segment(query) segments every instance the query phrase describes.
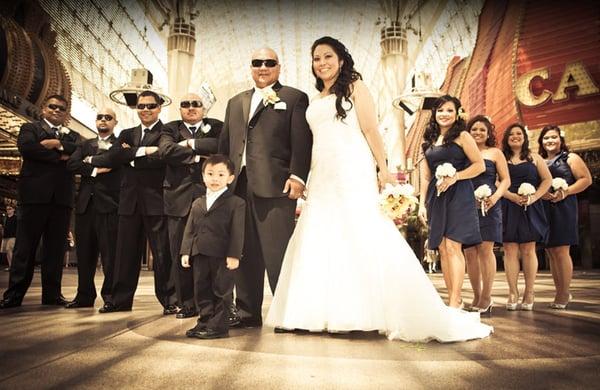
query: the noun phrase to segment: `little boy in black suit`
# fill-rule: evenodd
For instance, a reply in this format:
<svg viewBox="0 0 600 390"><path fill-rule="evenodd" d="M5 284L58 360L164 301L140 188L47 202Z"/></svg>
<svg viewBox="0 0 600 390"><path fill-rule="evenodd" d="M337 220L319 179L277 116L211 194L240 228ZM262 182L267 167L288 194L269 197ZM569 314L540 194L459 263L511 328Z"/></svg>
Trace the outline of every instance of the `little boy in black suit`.
<svg viewBox="0 0 600 390"><path fill-rule="evenodd" d="M234 181L234 165L225 155L212 155L202 165L202 175L207 189L206 194L193 202L185 229L180 253L182 266L186 268L192 267L194 283L194 297L199 316L196 326L186 332L186 336L204 339L211 339L228 337L229 321L229 307L234 285L233 270L238 269L243 247L245 219L245 201L230 192L226 186Z"/></svg>

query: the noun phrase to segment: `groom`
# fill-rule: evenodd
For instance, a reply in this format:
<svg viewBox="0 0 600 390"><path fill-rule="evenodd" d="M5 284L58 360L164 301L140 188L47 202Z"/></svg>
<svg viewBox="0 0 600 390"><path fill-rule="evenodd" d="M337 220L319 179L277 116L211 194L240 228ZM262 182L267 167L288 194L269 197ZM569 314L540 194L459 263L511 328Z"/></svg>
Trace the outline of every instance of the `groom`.
<svg viewBox="0 0 600 390"><path fill-rule="evenodd" d="M229 156L234 163L236 180L230 185L237 195L245 199L247 203L246 229L243 255L239 270L236 275L236 303L241 324L244 328L262 326L261 308L263 297L265 267L271 289L275 291L285 251L294 227L296 200L302 195L310 166L312 138L305 116L308 100L307 95L299 90L282 85L278 82L280 67L277 54L271 48L262 48L252 54L251 71L255 87L237 95L228 102L224 123L219 143L219 152Z"/></svg>

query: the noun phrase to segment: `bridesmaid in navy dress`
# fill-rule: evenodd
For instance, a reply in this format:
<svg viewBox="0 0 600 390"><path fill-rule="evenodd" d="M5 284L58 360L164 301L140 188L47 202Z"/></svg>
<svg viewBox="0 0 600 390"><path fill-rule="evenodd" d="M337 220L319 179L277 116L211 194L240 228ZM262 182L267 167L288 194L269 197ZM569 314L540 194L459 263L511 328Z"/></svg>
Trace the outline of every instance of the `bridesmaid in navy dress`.
<svg viewBox="0 0 600 390"><path fill-rule="evenodd" d="M506 306L508 310L517 310L519 294L518 288L519 264L519 254L520 252L525 282L525 289L522 302L520 306L521 310L533 310L534 298L534 288L538 265L538 259L535 251L536 242L545 243L547 239L548 227L542 203L539 199L550 189L552 178L545 162L539 154L530 151L527 131L522 124L516 123L509 126L505 131L502 141L502 149L508 163L511 184L502 201L503 231L504 261L506 276L509 287L509 296ZM524 183L529 183L537 189L532 196L523 196L518 194L519 186Z"/></svg>
<svg viewBox="0 0 600 390"><path fill-rule="evenodd" d="M449 294L449 307L462 308L461 290L464 278L465 261L462 251L462 245L473 245L481 243L473 186L470 179L482 173L485 169L482 157L473 138L465 129L465 121L458 115L462 111L460 101L454 97L445 94L436 101L432 110L432 116L424 134L424 142L422 146L427 163L420 163L421 179L419 217L428 224L429 230L428 244L430 249L438 249L445 283ZM435 174L437 167L443 163L452 163L457 173L451 177L446 177L438 183Z"/></svg>
<svg viewBox="0 0 600 390"><path fill-rule="evenodd" d="M496 272L496 259L493 252L494 242L502 243L502 223L501 204L498 202L510 185L510 180L506 159L501 150L496 147L496 141L494 127L487 116L479 115L472 118L467 125L467 129L475 141L484 160L486 171L471 180L475 189L482 185L488 185L492 192L491 196L487 197L484 204L485 216L482 212L478 200L479 227L483 243L465 249L465 256L467 264L467 269L474 295L471 311L491 314L493 303L491 295L493 283Z"/></svg>
<svg viewBox="0 0 600 390"><path fill-rule="evenodd" d="M542 129L538 140L540 155L545 159L553 178L562 178L567 182L568 186L566 190L549 191L543 197L550 230L546 250L548 256L556 290L554 301L549 306L554 309L566 309L571 298L570 287L573 270L573 266L569 251L571 245L578 245L578 211L576 194L585 190L592 182L591 174L583 160L575 152L570 154L561 130L558 126L548 125Z"/></svg>

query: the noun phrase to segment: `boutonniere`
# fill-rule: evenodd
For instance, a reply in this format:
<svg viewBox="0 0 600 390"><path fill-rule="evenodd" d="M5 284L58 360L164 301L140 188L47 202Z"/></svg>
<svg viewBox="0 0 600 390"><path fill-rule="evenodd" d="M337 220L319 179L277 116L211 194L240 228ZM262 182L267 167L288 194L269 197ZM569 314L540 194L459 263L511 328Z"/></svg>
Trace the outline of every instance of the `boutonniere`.
<svg viewBox="0 0 600 390"><path fill-rule="evenodd" d="M202 123L200 127L200 130L203 132L201 133L207 134L211 129L211 125L207 123Z"/></svg>
<svg viewBox="0 0 600 390"><path fill-rule="evenodd" d="M286 110L287 106L285 102L281 101L278 102L274 104L274 109L277 110Z"/></svg>
<svg viewBox="0 0 600 390"><path fill-rule="evenodd" d="M71 132L69 128L62 126L61 125L59 132L61 134L67 135L68 134Z"/></svg>
<svg viewBox="0 0 600 390"><path fill-rule="evenodd" d="M278 102L279 102L280 98L278 97L276 92L270 87L269 87L262 90L263 98L263 104L266 106L270 104L276 105L274 104Z"/></svg>

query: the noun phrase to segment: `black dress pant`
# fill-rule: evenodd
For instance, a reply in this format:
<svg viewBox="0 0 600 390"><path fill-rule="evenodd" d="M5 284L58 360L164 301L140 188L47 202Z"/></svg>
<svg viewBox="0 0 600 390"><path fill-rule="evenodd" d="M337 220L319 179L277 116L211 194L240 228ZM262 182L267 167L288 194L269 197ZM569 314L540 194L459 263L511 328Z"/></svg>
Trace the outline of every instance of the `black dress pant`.
<svg viewBox="0 0 600 390"><path fill-rule="evenodd" d="M43 236L41 269L42 285L42 302L52 302L61 296L61 288L62 272L67 242L67 238L71 208L52 203L49 204L22 204L17 215L18 221L15 248L13 254L13 259L10 269L9 286L4 294L4 298L21 302L32 281L34 271L36 250Z"/></svg>
<svg viewBox="0 0 600 390"><path fill-rule="evenodd" d="M194 293L196 306L199 312L198 325L219 331L226 331L229 327L229 312L230 298L233 291L235 270L229 270L226 266L226 259L199 255L191 257L190 262L192 266L194 285Z"/></svg>
<svg viewBox="0 0 600 390"><path fill-rule="evenodd" d="M111 289L113 282L113 272L116 255L118 224L118 213L100 213L94 210L93 197L89 201L86 211L82 214L77 214L75 221L75 230L78 276L78 285L77 294L75 298L78 302L92 305L97 295L94 280L98 258L100 254L104 278L101 290L101 296L105 302L111 301Z"/></svg>
<svg viewBox="0 0 600 390"><path fill-rule="evenodd" d="M256 196L248 185L244 167L241 172L236 187L236 194L246 200L246 216L243 258L235 278L236 304L240 319L262 320L262 307L264 287L264 275L266 269L271 291L275 291L281 268L286 248L295 226L295 220L296 200L292 200L286 197L276 198L262 198Z"/></svg>
<svg viewBox="0 0 600 390"><path fill-rule="evenodd" d="M168 227L171 258L172 259L171 278L175 286L177 298L177 303L180 308L195 309L194 296L194 286L193 273L191 269L182 267L180 252L183 236L188 217L180 217L168 216Z"/></svg>
<svg viewBox="0 0 600 390"><path fill-rule="evenodd" d="M174 305L176 300L174 287L170 282L171 261L166 220L165 216L146 216L136 212L132 215L120 215L118 225L117 253L114 270L114 280L111 292L111 303L120 308L131 308L139 277L146 238L148 239L153 257L154 280L155 294L162 306Z"/></svg>

